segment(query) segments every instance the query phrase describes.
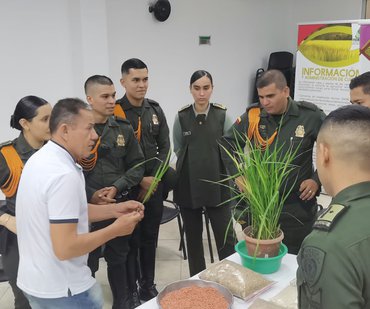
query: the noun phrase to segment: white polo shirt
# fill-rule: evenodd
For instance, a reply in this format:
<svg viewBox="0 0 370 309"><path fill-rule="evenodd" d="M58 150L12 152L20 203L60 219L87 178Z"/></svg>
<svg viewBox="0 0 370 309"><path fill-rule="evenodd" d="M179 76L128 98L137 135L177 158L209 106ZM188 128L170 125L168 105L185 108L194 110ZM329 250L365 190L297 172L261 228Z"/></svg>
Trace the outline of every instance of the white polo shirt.
<svg viewBox="0 0 370 309"><path fill-rule="evenodd" d="M52 246L50 234L50 223L65 223L76 222L79 235L89 231L88 224L88 213L84 177L80 166L74 162L73 157L63 148L51 140L27 161L23 170L18 190L16 202L17 234L20 257L17 284L22 290L31 295L41 298L57 298L82 293L94 285L95 279L91 276L91 272L87 265L87 254L73 259L62 261L55 256Z"/></svg>

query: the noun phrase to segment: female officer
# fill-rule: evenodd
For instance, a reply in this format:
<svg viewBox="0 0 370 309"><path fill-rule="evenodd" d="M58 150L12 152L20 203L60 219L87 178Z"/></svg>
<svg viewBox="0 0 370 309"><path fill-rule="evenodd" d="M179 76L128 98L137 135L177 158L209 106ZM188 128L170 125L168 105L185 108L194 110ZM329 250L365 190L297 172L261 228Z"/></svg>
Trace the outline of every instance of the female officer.
<svg viewBox="0 0 370 309"><path fill-rule="evenodd" d="M49 126L49 120L52 108L48 102L41 98L34 96L26 96L17 103L14 113L11 117L10 124L11 127L21 131L20 135L16 139L4 143L0 145L0 183L1 189L6 198L6 206L0 209L0 251L3 261L4 272L8 278L15 297L15 308L31 308L21 290L16 286L16 282L19 259L16 231L15 204L17 190L22 170L25 163L37 150L41 148L50 137Z"/></svg>
<svg viewBox="0 0 370 309"><path fill-rule="evenodd" d="M180 109L175 119L173 132L174 150L178 158L177 163L178 182L174 192L174 200L179 205L184 223L187 244L190 275L192 276L206 268L202 240L203 225L202 212L206 211L209 217L215 237L218 254L220 260L228 256L234 252L234 242L232 233L228 228L231 218L230 204L221 204L229 199L229 190L216 183L226 176L226 171L221 159L219 141L223 134L232 124L230 120L226 115L226 108L222 105L209 102L213 89L213 83L212 76L207 71L199 70L192 74L190 81L190 91L194 99L194 104L190 104Z"/></svg>

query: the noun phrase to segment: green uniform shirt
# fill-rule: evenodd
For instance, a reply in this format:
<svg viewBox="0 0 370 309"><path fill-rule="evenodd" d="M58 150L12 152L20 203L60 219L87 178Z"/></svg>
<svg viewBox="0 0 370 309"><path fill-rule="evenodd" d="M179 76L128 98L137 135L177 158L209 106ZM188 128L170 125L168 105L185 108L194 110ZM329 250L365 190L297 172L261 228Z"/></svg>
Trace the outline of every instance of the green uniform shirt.
<svg viewBox="0 0 370 309"><path fill-rule="evenodd" d="M115 186L118 194L126 191L140 183L144 173L144 164L139 165L144 161L144 157L140 147L134 135L133 129L128 121L120 118L111 116L104 125L95 124L95 129L100 136L101 140L98 150L98 158L95 166L91 171L85 172L87 199L90 200L94 192L104 187Z"/></svg>
<svg viewBox="0 0 370 309"><path fill-rule="evenodd" d="M141 118L141 136L140 145L145 158L145 171L144 176L154 176L161 162L165 161L170 149L169 130L164 112L157 102L149 99L144 99L141 110L135 107L128 101L126 94L125 96L117 101L121 106L126 115L127 120L130 122L135 131L138 129L138 119ZM152 158L158 158L158 160Z"/></svg>
<svg viewBox="0 0 370 309"><path fill-rule="evenodd" d="M316 105L306 102L298 102L288 98L288 108L286 112L281 118L282 123L281 126L275 121L276 117L268 114L263 108L258 105L254 105L249 108L260 108L261 110L259 127L258 128L261 135L264 139L268 139L278 129L277 135L270 147L279 147L283 144L282 154L286 153L292 146L294 150L299 147L292 165L298 166L289 174L287 187L291 187L295 181L295 184L292 192L298 192L302 181L308 179L314 179L320 185L317 172L314 172L312 155L313 151L313 147L325 115ZM236 135L241 146L245 147L245 141L240 137L246 136L249 126L248 113L248 109L234 124L227 132L224 137L225 147L231 149L230 145L235 145ZM237 173L236 167L229 157L224 152L223 157L232 176ZM237 132L235 136L235 129Z"/></svg>
<svg viewBox="0 0 370 309"><path fill-rule="evenodd" d="M173 126L173 133L172 131L173 137L173 143L174 151L177 156L181 148L184 147L185 139L183 135L183 134L180 123L178 117L179 119L178 112L175 117L175 118ZM232 123L230 116L226 112L223 128L223 132L225 132L231 127ZM194 111L194 103L193 106L192 104Z"/></svg>
<svg viewBox="0 0 370 309"><path fill-rule="evenodd" d="M226 171L223 163L221 159L221 152L219 144L221 138L223 134L226 120L226 108L218 104L211 103L206 114L196 114L191 104L181 109L175 119L174 130L175 152L178 157L176 166L176 170L179 177L177 187L174 191L174 199L181 207L194 209L204 207L216 207L221 203L227 201L230 197L229 189L216 183L225 177Z"/></svg>
<svg viewBox="0 0 370 309"><path fill-rule="evenodd" d="M37 150L33 149L27 142L24 137L22 132L18 137L12 141L4 143L0 145L0 149L3 146L13 144L14 147L21 159L24 164ZM5 183L9 176L10 171L3 155L0 152L0 187ZM6 198L6 212L14 216L15 216L15 206L16 194L10 198ZM0 216L4 213L1 209L0 211Z"/></svg>
<svg viewBox="0 0 370 309"><path fill-rule="evenodd" d="M348 309L360 308L365 309L370 307L370 230L369 226L370 210L370 182L363 182L346 188L336 195L328 208L327 213L320 216L316 222L315 226L324 218L330 218L328 226L319 228L315 227L311 234L305 238L298 256L297 284L299 297L299 308ZM343 208L342 212L337 210Z"/></svg>

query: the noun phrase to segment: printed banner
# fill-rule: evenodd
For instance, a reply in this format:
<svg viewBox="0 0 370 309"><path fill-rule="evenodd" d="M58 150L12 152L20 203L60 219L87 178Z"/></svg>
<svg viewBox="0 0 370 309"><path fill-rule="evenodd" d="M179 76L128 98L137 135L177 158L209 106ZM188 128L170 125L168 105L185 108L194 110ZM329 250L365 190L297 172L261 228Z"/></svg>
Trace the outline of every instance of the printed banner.
<svg viewBox="0 0 370 309"><path fill-rule="evenodd" d="M370 24L370 20L363 20L361 21L320 23L316 24L306 24L298 26L298 47L296 61L295 90L295 100L304 100L317 104L326 114L338 107L349 103L349 83L351 79L362 73L370 70Z"/></svg>

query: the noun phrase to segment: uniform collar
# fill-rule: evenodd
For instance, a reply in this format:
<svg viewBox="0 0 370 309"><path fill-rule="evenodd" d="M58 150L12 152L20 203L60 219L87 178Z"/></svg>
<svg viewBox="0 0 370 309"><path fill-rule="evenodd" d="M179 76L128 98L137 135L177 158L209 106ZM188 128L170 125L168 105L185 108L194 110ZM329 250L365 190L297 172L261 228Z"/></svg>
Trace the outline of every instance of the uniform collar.
<svg viewBox="0 0 370 309"><path fill-rule="evenodd" d="M352 185L344 189L337 194L333 199L331 203L331 204L335 204L337 203L342 204L346 204L353 200L358 199L364 197L370 196L370 181L365 181L367 182L363 182L356 184Z"/></svg>
<svg viewBox="0 0 370 309"><path fill-rule="evenodd" d="M211 103L209 103L207 108L206 111L200 113L196 111L195 106L195 102L194 104L193 102L192 107L196 118L199 114L205 114L207 118L210 109Z"/></svg>
<svg viewBox="0 0 370 309"><path fill-rule="evenodd" d="M106 123L109 127L117 127L119 126L114 116L109 116Z"/></svg>
<svg viewBox="0 0 370 309"><path fill-rule="evenodd" d="M126 111L135 108L135 106L131 104L127 97L126 93L124 96L124 97L119 100L119 102L121 105L123 110ZM144 98L143 102L142 107L147 108L151 107L150 106L146 98Z"/></svg>
<svg viewBox="0 0 370 309"><path fill-rule="evenodd" d="M282 115L289 116L298 116L299 114L299 109L295 101L290 97L288 97L288 107L286 113ZM267 117L273 116L264 111L266 110L262 108L261 112L260 117L269 118Z"/></svg>
<svg viewBox="0 0 370 309"><path fill-rule="evenodd" d="M29 145L24 136L22 132L17 139L17 152L20 154L25 154L31 152L35 152L36 150Z"/></svg>

